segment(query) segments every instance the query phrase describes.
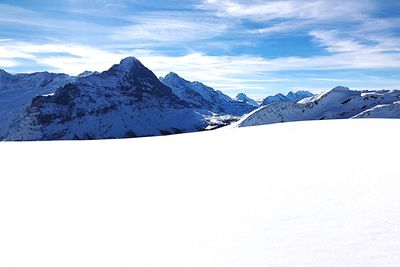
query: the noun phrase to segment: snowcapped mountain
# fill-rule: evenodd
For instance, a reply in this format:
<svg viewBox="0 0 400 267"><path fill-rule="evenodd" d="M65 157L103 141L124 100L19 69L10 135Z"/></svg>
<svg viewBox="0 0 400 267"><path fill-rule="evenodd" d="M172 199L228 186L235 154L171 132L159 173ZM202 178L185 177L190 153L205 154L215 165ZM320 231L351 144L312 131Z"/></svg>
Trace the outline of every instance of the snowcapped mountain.
<svg viewBox="0 0 400 267"><path fill-rule="evenodd" d="M176 94L180 99L185 101L193 107L203 111L210 111L213 113L220 115L229 115L240 116L254 110L254 106L253 106L241 101L237 101L232 99L228 96L219 91L217 91L199 82L191 82L182 78L175 73L172 72L163 78L161 76L160 81L171 88L174 94Z"/></svg>
<svg viewBox="0 0 400 267"><path fill-rule="evenodd" d="M324 93L303 99L296 103L292 102L278 102L263 106L242 118L236 125L240 127L267 124L292 121L334 119L359 118L365 118L369 117L378 118L400 118L399 106L400 94L400 90L362 91L353 91L346 87L336 87Z"/></svg>
<svg viewBox="0 0 400 267"><path fill-rule="evenodd" d="M26 74L10 74L0 69L0 140L42 140L118 138L161 135L213 129L232 124L239 127L289 121L353 118L400 118L400 90L360 91L353 91L346 87L337 87L318 95L314 95L306 91L291 92L286 95L279 94L265 98L262 106L255 110L257 103L244 94L240 94L234 99L199 82L190 82L173 73L159 79L136 59L130 56L103 73L87 71L75 77L45 72Z"/></svg>
<svg viewBox="0 0 400 267"><path fill-rule="evenodd" d="M61 87L70 82L73 82L75 78L64 74L58 74L43 72L28 74L10 74L0 69L0 140L2 136L4 136L11 122L15 119L18 114L22 112L35 96L40 95L52 94L57 88Z"/></svg>
<svg viewBox="0 0 400 267"><path fill-rule="evenodd" d="M255 107L258 107L259 105L256 101L248 97L247 95L243 93L239 93L235 98L236 101L242 102Z"/></svg>
<svg viewBox="0 0 400 267"><path fill-rule="evenodd" d="M272 96L269 96L264 99L261 105L262 106L267 105L272 103L283 102L297 102L305 98L307 98L313 96L313 94L307 91L299 91L295 92L290 92L286 95L284 95L280 93L276 95Z"/></svg>
<svg viewBox="0 0 400 267"><path fill-rule="evenodd" d="M78 75L78 77L84 77L89 76L93 74L100 74L98 72L88 71L84 71L84 72Z"/></svg>
<svg viewBox="0 0 400 267"><path fill-rule="evenodd" d="M135 58L131 57L122 60L119 64L113 66L108 70L101 73L95 73L78 77L58 89L51 95L43 95L35 97L27 108L12 124L6 135L6 140L39 140L84 139L122 138L127 137L161 135L175 133L195 131L205 129L207 125L202 115L197 112L185 102L180 99L165 85L159 81L155 75Z"/></svg>

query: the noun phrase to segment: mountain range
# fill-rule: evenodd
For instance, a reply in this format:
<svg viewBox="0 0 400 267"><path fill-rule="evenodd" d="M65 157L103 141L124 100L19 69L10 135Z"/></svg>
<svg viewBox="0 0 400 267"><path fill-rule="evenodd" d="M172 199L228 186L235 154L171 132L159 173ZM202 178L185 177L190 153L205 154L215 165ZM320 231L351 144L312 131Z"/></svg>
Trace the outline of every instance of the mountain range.
<svg viewBox="0 0 400 267"><path fill-rule="evenodd" d="M162 135L205 130L219 127L238 120L240 116L255 109L255 107L239 101L234 100L220 92L197 82L192 83L187 81L175 74L168 75L160 80L136 58L129 57L102 73L94 72L85 72L75 77L62 74L55 74L46 72L40 73L11 75L4 71L0 72L1 126L0 138L7 140L58 140L119 138Z"/></svg>
<svg viewBox="0 0 400 267"><path fill-rule="evenodd" d="M173 93L179 97L180 99L185 101L192 107L204 113L224 114L227 115L241 116L254 110L254 106L245 102L233 99L219 91L205 85L200 82L191 82L182 78L175 73L171 72L163 78L160 78L160 81L171 88Z"/></svg>
<svg viewBox="0 0 400 267"><path fill-rule="evenodd" d="M0 69L0 140L72 140L121 138L164 135L213 129L232 124L235 127L240 127L291 121L358 118L400 118L400 90L356 91L340 86L323 93L315 95L307 91L290 92L286 95L280 94L266 97L259 106L256 101L241 93L234 99L198 81L191 82L172 72L165 76L158 78L136 58L128 57L104 72L95 72L87 71L77 76L44 72L28 74L10 74Z"/></svg>

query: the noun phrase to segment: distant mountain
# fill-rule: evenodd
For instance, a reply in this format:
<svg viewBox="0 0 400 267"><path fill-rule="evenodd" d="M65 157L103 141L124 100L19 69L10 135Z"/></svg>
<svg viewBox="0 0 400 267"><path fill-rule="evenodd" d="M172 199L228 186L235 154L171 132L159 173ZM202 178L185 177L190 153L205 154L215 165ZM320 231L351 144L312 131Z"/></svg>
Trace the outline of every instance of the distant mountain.
<svg viewBox="0 0 400 267"><path fill-rule="evenodd" d="M256 101L248 97L247 95L243 93L239 93L235 98L236 101L242 102L255 107L258 107L259 105Z"/></svg>
<svg viewBox="0 0 400 267"><path fill-rule="evenodd" d="M160 78L160 81L171 88L174 94L176 94L180 99L185 101L195 108L201 110L210 111L213 113L220 115L227 115L240 116L254 110L254 106L248 104L240 101L233 100L228 96L219 91L217 91L199 82L191 82L184 79L175 73L170 72L165 78Z"/></svg>
<svg viewBox="0 0 400 267"><path fill-rule="evenodd" d="M160 82L155 75L135 58L131 57L123 60L118 64L103 72L79 76L73 79L66 79L69 83L63 80L59 89L52 88L54 95L42 95L34 97L29 106L18 117L12 124L5 137L6 140L49 140L72 139L97 139L160 135L201 130L206 128L207 124L203 116L197 112L187 103L176 96L169 87Z"/></svg>
<svg viewBox="0 0 400 267"><path fill-rule="evenodd" d="M400 96L400 90L362 91L353 91L346 87L336 87L326 92L304 99L296 103L292 102L278 102L263 106L242 118L236 125L240 127L267 124L282 122L310 120L335 119L358 118L400 118L399 106Z"/></svg>
<svg viewBox="0 0 400 267"><path fill-rule="evenodd" d="M283 102L297 102L305 98L307 98L313 96L313 94L307 91L298 91L296 92L290 92L286 95L284 95L280 93L276 95L272 96L269 96L263 100L261 106L267 105L272 103Z"/></svg>
<svg viewBox="0 0 400 267"><path fill-rule="evenodd" d="M84 72L78 75L78 77L84 77L89 76L93 74L98 74L98 72L88 71L84 71Z"/></svg>

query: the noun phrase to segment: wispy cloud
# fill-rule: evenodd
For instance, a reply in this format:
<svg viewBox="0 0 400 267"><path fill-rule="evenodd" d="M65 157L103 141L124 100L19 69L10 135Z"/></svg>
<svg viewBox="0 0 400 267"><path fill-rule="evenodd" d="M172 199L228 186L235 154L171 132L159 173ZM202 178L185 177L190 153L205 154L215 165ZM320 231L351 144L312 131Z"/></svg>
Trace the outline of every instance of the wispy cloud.
<svg viewBox="0 0 400 267"><path fill-rule="evenodd" d="M97 0L98 5L82 4L82 1L67 0L70 5L63 9L49 8L57 14L62 12L67 15L60 18L51 13L4 4L0 4L0 9L3 13L0 17L0 26L18 28L23 32L28 34L25 39L23 34L18 36L26 41L30 39L54 39L68 43L73 42L89 45L102 45L111 44L124 45L129 44L131 48L142 48L157 47L169 45L179 47L183 50L192 47L191 43L198 41L211 40L226 33L233 29L232 24L225 20L205 14L197 14L192 11L142 11L134 13L124 9L126 1L113 3L109 1ZM13 31L11 35L18 34L18 31ZM198 48L201 43L195 44Z"/></svg>
<svg viewBox="0 0 400 267"><path fill-rule="evenodd" d="M0 9L2 14L0 17L0 25L2 24L17 25L28 25L32 26L43 25L37 20L33 20L34 17L37 17L37 13L28 9L6 4L1 4L0 2Z"/></svg>
<svg viewBox="0 0 400 267"><path fill-rule="evenodd" d="M256 29L248 30L247 33L254 34L259 34L268 35L280 33L285 32L290 32L296 30L300 28L303 28L309 23L305 22L300 22L294 23L293 21L289 21L287 22L283 22L270 25L271 26Z"/></svg>
<svg viewBox="0 0 400 267"><path fill-rule="evenodd" d="M110 51L88 46L73 44L35 44L15 42L0 42L0 48L4 51L11 51L14 56L0 57L1 67L8 67L12 61L17 63L19 58L28 58L36 62L44 68L75 75L87 69L101 71L105 70L123 58L132 55L137 57L158 75L165 75L172 70L191 80L198 80L223 89L261 88L268 83L278 83L287 81L287 79L273 73L285 71L363 69L381 69L400 68L400 54L391 54L372 51L353 51L347 48L345 53L336 53L331 55L308 57L284 57L269 59L249 55L233 56L211 56L200 53L191 53L181 56L171 56L146 50L130 50ZM8 64L1 64L5 60L9 60Z"/></svg>
<svg viewBox="0 0 400 267"><path fill-rule="evenodd" d="M14 67L19 65L19 62L16 60L12 60L5 58L1 58L0 56L0 66L2 66L4 68L9 68Z"/></svg>
<svg viewBox="0 0 400 267"><path fill-rule="evenodd" d="M354 40L341 38L339 35L338 31L326 31L314 30L309 33L319 44L321 44L327 51L332 52L352 52L359 51L366 48L366 46L362 45L358 42Z"/></svg>
<svg viewBox="0 0 400 267"><path fill-rule="evenodd" d="M309 32L309 35L321 46L329 52L334 53L352 52L363 53L389 53L395 57L399 55L400 49L400 38L396 36L392 36L383 32L377 32L365 31L362 29L351 30L353 31L342 32L335 30L313 30Z"/></svg>
<svg viewBox="0 0 400 267"><path fill-rule="evenodd" d="M269 20L286 18L287 19L291 19L295 18L300 19L308 19L329 20L341 18L350 19L355 19L363 16L366 11L370 10L373 6L370 1L356 1L334 0L286 0L270 1L248 0L204 0L199 6L200 8L217 12L218 15L223 16L227 16L250 19L253 20Z"/></svg>
<svg viewBox="0 0 400 267"><path fill-rule="evenodd" d="M58 72L62 72L74 75L88 69L99 70L103 70L108 68L113 64L117 62L122 58L130 55L131 54L120 52L111 52L93 47L76 44L34 44L25 42L10 41L8 42L0 42L0 67L5 68L9 66L2 64L3 60L13 60L14 64L12 66L24 65L24 59L28 59L43 67L43 70L50 70Z"/></svg>
<svg viewBox="0 0 400 267"><path fill-rule="evenodd" d="M0 17L0 25L6 29L9 27L19 29L13 31L12 35L17 35L23 33L27 34L26 39L39 38L43 39L58 38L69 38L73 37L76 39L80 39L87 35L91 36L96 35L100 35L105 33L112 32L112 27L102 25L76 17L65 17L59 18L51 13L46 13L6 4L0 4L0 9L2 13Z"/></svg>
<svg viewBox="0 0 400 267"><path fill-rule="evenodd" d="M130 25L121 27L116 27L112 36L113 39L120 41L156 41L164 43L167 42L188 42L198 40L210 39L223 33L228 29L228 25L217 20L217 19L204 16L197 16L190 13L164 12L159 12L155 14L144 14L135 16L128 19Z"/></svg>

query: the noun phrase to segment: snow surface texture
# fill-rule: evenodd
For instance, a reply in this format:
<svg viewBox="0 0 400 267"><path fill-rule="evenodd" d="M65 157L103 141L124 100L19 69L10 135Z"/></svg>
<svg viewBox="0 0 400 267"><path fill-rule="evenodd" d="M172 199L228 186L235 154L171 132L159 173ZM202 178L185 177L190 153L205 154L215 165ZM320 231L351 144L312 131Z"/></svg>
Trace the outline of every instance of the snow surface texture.
<svg viewBox="0 0 400 267"><path fill-rule="evenodd" d="M0 181L0 266L39 267L173 266L177 267L200 266L216 267L315 266L400 266L400 171L398 167L400 120L369 120L361 119L288 123L163 137L83 142L68 142L0 143L0 158L2 173Z"/></svg>
<svg viewBox="0 0 400 267"><path fill-rule="evenodd" d="M172 93L171 89L160 82L155 75L135 58L127 58L103 73L83 74L74 81L56 90L53 95L35 97L28 108L13 123L5 136L5 140L45 140L118 138L161 135L202 130L208 126L204 117Z"/></svg>
<svg viewBox="0 0 400 267"><path fill-rule="evenodd" d="M160 81L171 88L174 94L175 94L181 99L187 102L192 106L200 110L204 110L207 112L211 111L213 113L221 115L231 115L240 116L250 112L256 108L254 106L242 101L233 100L228 96L219 91L215 91L214 89L199 82L190 82L172 72L163 78L161 76Z"/></svg>
<svg viewBox="0 0 400 267"><path fill-rule="evenodd" d="M309 120L339 119L352 118L400 118L399 102L400 98L400 90L362 91L353 91L346 87L336 87L324 93L303 99L296 103L290 102L280 102L269 104L258 109L245 116L238 122L233 125L243 127L283 122Z"/></svg>

